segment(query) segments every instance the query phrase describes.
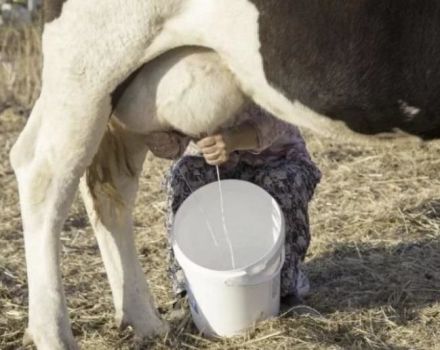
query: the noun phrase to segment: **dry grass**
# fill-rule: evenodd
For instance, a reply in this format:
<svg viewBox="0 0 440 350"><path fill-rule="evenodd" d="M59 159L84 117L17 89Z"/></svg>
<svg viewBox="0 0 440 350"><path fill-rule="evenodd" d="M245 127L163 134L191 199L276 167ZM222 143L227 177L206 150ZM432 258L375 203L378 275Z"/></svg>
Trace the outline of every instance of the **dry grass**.
<svg viewBox="0 0 440 350"><path fill-rule="evenodd" d="M39 93L40 83L40 69L41 65L40 54L41 37L40 30L35 26L24 26L19 28L13 27L3 27L0 31L0 111L10 107L18 108L28 110Z"/></svg>
<svg viewBox="0 0 440 350"><path fill-rule="evenodd" d="M64 282L75 336L84 349L306 349L440 349L440 176L440 146L433 144L410 148L398 148L391 145L385 148L361 147L350 144L335 144L307 133L308 146L324 175L311 208L313 240L306 264L314 290L306 302L322 313L323 318L300 317L273 320L260 325L246 336L227 340L201 338L190 322L175 323L168 337L139 344L128 329L121 333L114 327L110 292L96 243L80 202L76 201L62 234ZM0 114L0 246L0 349L18 349L26 322L27 292L22 233L15 180L8 161L8 152L26 119L9 109ZM135 215L139 256L159 305L166 306L171 302L170 287L166 278L166 240L163 227L164 195L159 185L169 163L150 158L146 163ZM4 102L25 104L35 96L30 91L37 91L38 81L19 73L17 80L24 82L5 90L2 80L0 91L9 91L11 100ZM38 67L38 57L22 55L20 60L27 67ZM12 31L11 35L22 40L37 37ZM26 41L16 47L34 47ZM15 48L14 52L23 53L28 51Z"/></svg>

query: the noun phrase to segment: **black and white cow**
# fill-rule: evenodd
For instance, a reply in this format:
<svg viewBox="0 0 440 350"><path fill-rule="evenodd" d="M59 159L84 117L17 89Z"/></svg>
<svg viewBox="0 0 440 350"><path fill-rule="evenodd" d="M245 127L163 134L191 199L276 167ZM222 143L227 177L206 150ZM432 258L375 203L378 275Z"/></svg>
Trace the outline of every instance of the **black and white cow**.
<svg viewBox="0 0 440 350"><path fill-rule="evenodd" d="M59 234L82 176L81 190L100 245L112 289L117 319L120 324L131 324L139 335L146 336L167 331L167 327L157 314L137 259L133 240L131 211L136 193L138 176L147 151L144 134L173 128L194 136L215 129L234 116L247 100L251 100L285 121L336 137L366 140L374 135L382 136L396 133L401 138L431 139L440 137L440 0L430 0L84 0L47 0L47 22L43 37L44 66L42 91L25 128L11 152L11 161L18 179L24 230L29 287L29 326L27 334L40 349L75 349L60 275ZM113 215L115 205L119 214Z"/></svg>

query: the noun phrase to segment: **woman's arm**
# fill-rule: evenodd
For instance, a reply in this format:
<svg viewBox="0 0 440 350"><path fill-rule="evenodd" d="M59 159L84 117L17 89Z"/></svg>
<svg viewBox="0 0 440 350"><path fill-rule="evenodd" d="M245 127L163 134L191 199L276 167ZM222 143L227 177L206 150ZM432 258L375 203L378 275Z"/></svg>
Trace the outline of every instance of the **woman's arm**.
<svg viewBox="0 0 440 350"><path fill-rule="evenodd" d="M152 153L156 156L160 158L171 159L176 159L180 157L185 151L190 141L190 139L186 136L177 132L172 131L170 132L159 132L151 133L146 136L146 143Z"/></svg>
<svg viewBox="0 0 440 350"><path fill-rule="evenodd" d="M257 137L257 145L253 148L248 150L258 153L268 148L281 137L287 134L293 135L295 134L299 135L298 129L292 125L289 124L278 119L255 104L252 104L245 110L241 116L241 118L246 120L246 122L251 124L254 126Z"/></svg>
<svg viewBox="0 0 440 350"><path fill-rule="evenodd" d="M243 121L239 125L202 139L197 144L204 157L208 164L215 165L220 165L228 161L230 153L240 150L250 151L258 153L268 148L280 137L293 128L297 131L294 127L279 120L255 105L252 105L240 115L238 122Z"/></svg>
<svg viewBox="0 0 440 350"><path fill-rule="evenodd" d="M243 150L254 150L259 148L260 143L257 126L252 122L247 121L241 124L234 128L228 129L222 133L226 143L232 151Z"/></svg>

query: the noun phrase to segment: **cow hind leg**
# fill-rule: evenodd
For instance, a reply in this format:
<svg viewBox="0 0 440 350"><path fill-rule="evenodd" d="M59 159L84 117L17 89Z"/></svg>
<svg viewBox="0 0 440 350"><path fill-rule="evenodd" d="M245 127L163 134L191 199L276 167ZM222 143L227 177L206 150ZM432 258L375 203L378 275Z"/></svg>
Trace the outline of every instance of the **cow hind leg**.
<svg viewBox="0 0 440 350"><path fill-rule="evenodd" d="M138 181L147 150L144 137L120 129L115 125L111 125L107 130L92 164L86 171L86 176L82 178L80 188L89 216L97 238L111 287L116 313L116 323L122 328L131 325L137 336L144 337L165 333L168 329L166 324L160 319L156 310L143 272L138 260L133 235L133 223L132 212L138 187Z"/></svg>
<svg viewBox="0 0 440 350"><path fill-rule="evenodd" d="M43 38L44 66L42 76L42 92L26 128L13 148L10 158L18 180L27 261L29 293L29 322L28 333L39 349L76 349L72 335L60 273L59 235L78 186L80 178L91 163L105 131L111 109L110 94L122 80L147 60L145 52L161 28L162 18L166 18L175 7L156 1L136 1L124 2L104 0L91 1L66 1L61 17L45 26ZM176 0L171 3L179 3L184 0ZM155 56L154 50L149 54Z"/></svg>
<svg viewBox="0 0 440 350"><path fill-rule="evenodd" d="M110 108L109 98L105 98L100 101L90 101L84 97L80 105L72 104L65 100L49 98L43 93L33 110L30 120L11 151L11 162L17 177L20 197L28 275L29 297L29 321L26 340L32 339L39 349L77 349L71 331L61 279L60 266L60 244L59 235L78 186L79 179L95 153L106 124Z"/></svg>

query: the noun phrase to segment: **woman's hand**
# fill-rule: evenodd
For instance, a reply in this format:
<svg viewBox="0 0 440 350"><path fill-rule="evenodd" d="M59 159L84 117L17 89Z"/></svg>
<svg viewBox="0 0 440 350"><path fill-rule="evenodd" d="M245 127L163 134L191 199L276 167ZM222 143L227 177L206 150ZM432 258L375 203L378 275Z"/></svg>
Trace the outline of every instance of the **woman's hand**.
<svg viewBox="0 0 440 350"><path fill-rule="evenodd" d="M232 139L228 137L226 133L220 133L203 138L196 143L200 151L203 155L207 163L214 166L221 165L229 160L230 153L235 150L233 144Z"/></svg>
<svg viewBox="0 0 440 350"><path fill-rule="evenodd" d="M198 141L197 145L204 157L207 163L211 165L221 165L228 161L231 153L240 150L253 150L259 148L259 141L256 128L252 123L246 122L242 124L211 136L206 137Z"/></svg>

